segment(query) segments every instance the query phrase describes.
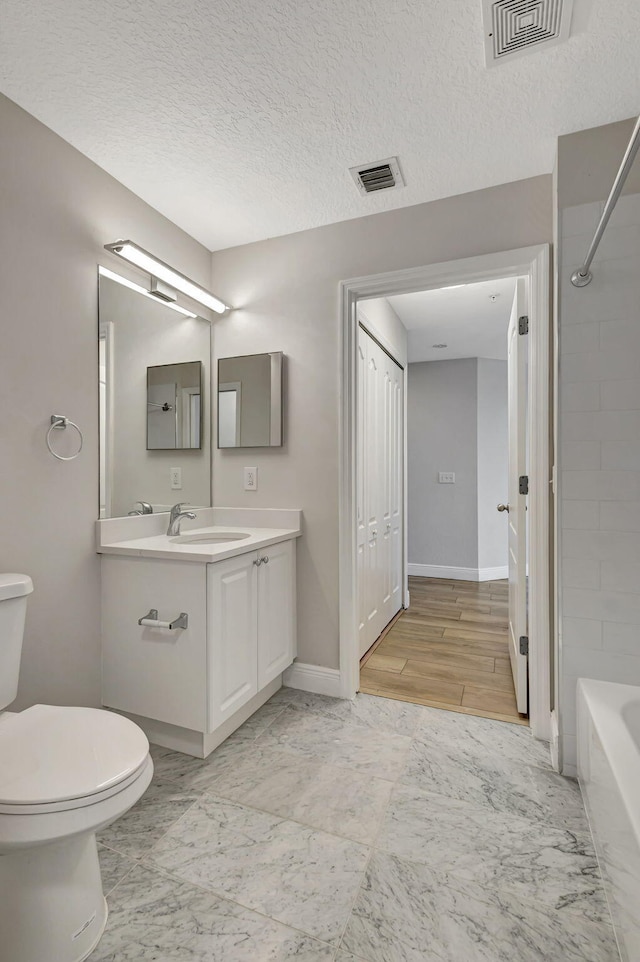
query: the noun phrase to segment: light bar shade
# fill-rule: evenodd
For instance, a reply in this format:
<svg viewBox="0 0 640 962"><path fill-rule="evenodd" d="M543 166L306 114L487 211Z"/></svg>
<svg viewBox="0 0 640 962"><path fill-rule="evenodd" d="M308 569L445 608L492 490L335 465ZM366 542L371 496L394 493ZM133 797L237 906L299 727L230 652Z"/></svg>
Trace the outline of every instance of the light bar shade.
<svg viewBox="0 0 640 962"><path fill-rule="evenodd" d="M105 245L105 249L121 257L157 278L165 282L186 296L219 314L223 313L230 308L220 299L185 276L129 240L123 240Z"/></svg>
<svg viewBox="0 0 640 962"><path fill-rule="evenodd" d="M175 303L166 302L152 294L143 287L106 268L99 266L99 275L114 281L151 299L158 304L169 308L187 317L196 319L198 315L186 309Z"/></svg>

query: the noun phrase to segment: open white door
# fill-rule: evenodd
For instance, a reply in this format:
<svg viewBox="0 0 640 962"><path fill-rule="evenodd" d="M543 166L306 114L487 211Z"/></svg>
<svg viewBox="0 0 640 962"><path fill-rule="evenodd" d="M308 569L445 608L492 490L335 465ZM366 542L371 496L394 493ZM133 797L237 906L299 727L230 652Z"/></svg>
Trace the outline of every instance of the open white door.
<svg viewBox="0 0 640 962"><path fill-rule="evenodd" d="M528 666L526 510L527 496L522 492L528 491L526 438L527 396L527 336L528 327L525 280L518 278L508 330L508 420L509 442L508 516L509 582L509 647L518 711L523 714L528 713Z"/></svg>

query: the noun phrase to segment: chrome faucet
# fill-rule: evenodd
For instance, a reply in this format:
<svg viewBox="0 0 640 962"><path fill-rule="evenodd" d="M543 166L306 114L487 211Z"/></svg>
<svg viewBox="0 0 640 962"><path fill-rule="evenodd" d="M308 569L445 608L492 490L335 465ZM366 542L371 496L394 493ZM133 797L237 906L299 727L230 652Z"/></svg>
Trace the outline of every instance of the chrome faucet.
<svg viewBox="0 0 640 962"><path fill-rule="evenodd" d="M141 515L147 515L153 513L153 509L151 504L140 500L135 503L141 507L139 508L128 512L128 516Z"/></svg>
<svg viewBox="0 0 640 962"><path fill-rule="evenodd" d="M171 508L169 525L167 531L167 537L179 536L181 523L183 518L196 519L196 514L189 511L183 511L184 503L178 503Z"/></svg>

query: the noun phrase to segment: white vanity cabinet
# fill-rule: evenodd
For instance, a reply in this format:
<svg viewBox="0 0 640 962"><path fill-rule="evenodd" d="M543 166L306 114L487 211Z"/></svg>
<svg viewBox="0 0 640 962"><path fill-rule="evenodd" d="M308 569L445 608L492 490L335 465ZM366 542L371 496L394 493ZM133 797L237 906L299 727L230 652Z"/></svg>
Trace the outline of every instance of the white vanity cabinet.
<svg viewBox="0 0 640 962"><path fill-rule="evenodd" d="M227 734L244 719L237 714L293 662L295 655L295 539L290 539L207 564L104 554L102 561L102 589L103 705L170 726L210 735L222 726ZM140 626L137 621L156 608L158 620L170 621L187 612L188 627L172 629Z"/></svg>

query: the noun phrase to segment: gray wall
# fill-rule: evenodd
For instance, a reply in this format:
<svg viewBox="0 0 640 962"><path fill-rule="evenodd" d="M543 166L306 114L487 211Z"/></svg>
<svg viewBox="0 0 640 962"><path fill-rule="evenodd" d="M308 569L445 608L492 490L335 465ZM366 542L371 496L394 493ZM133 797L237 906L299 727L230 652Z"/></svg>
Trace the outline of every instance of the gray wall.
<svg viewBox="0 0 640 962"><path fill-rule="evenodd" d="M633 120L559 138L557 171L559 250L559 521L559 724L566 772L576 770L576 684L579 676L640 685L640 327L637 314L640 301L640 166L636 163L608 227L593 265L594 279L589 286L577 291L568 278L584 257L633 128Z"/></svg>
<svg viewBox="0 0 640 962"><path fill-rule="evenodd" d="M299 583L300 660L332 667L338 666L338 283L340 279L547 242L551 239L551 177L538 177L419 206L383 213L218 253L214 256L8 99L0 98L0 187L4 226L0 243L0 295L3 347L0 357L0 398L5 416L0 429L0 458L12 470L4 472L0 514L0 569L25 571L33 576L37 590L30 601L17 709L34 702L97 704L99 700L99 560L94 551L94 524L98 511L97 262L115 267L103 244L128 235L202 284L209 284L239 310L215 323L215 356L282 350L287 354L286 447L251 453L250 463L260 467L258 492L242 491L242 468L248 459L243 451L215 451L214 497L217 504L303 507L306 527L300 548ZM61 412L79 421L85 433L85 447L79 460L65 464L54 460L44 447L44 435L52 412Z"/></svg>
<svg viewBox="0 0 640 962"><path fill-rule="evenodd" d="M409 563L451 567L478 568L477 427L477 360L472 358L408 364L407 397ZM439 471L455 471L455 484L439 484L438 476Z"/></svg>
<svg viewBox="0 0 640 962"><path fill-rule="evenodd" d="M218 357L250 352L282 350L287 356L284 448L261 452L214 451L214 503L235 506L284 506L304 509L304 532L299 544L298 585L299 658L303 662L334 668L339 667L338 600L339 315L338 288L339 280L549 242L552 238L551 176L543 176L399 210L377 214L215 253L212 258L212 286L240 309L215 323L214 352ZM242 466L247 464L259 466L259 491L242 491Z"/></svg>
<svg viewBox="0 0 640 962"><path fill-rule="evenodd" d="M508 501L508 366L506 361L479 357L477 370L478 390L477 424L478 436L478 567L482 569L507 566L508 562L508 530L506 514L497 512L497 503Z"/></svg>
<svg viewBox="0 0 640 962"><path fill-rule="evenodd" d="M409 363L407 371L407 396L409 564L475 569L503 567L507 564L507 528L504 517L495 510L498 502L507 500L508 441L507 426L507 365L505 361L477 358ZM438 476L440 471L455 471L455 484L439 484Z"/></svg>
<svg viewBox="0 0 640 962"><path fill-rule="evenodd" d="M206 250L12 102L0 96L0 201L3 228L0 237L0 308L2 348L0 352L0 459L3 466L0 505L0 570L24 571L32 576L36 587L29 604L17 709L38 701L75 704L99 704L100 647L99 560L94 547L94 524L98 511L97 263L115 266L102 245L121 237L130 237L205 285L209 282L210 256ZM64 413L80 424L86 439L79 459L68 463L57 462L46 450L44 438L50 413Z"/></svg>

